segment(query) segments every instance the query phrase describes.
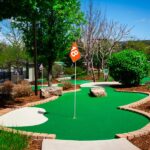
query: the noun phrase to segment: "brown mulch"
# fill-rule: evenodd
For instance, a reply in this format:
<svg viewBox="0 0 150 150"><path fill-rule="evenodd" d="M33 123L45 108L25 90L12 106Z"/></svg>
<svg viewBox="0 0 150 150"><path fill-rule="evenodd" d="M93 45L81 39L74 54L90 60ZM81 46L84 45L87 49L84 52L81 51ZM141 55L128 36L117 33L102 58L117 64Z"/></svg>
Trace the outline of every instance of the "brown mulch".
<svg viewBox="0 0 150 150"><path fill-rule="evenodd" d="M142 150L150 150L150 132L148 135L144 135L139 137L136 137L131 140L128 140Z"/></svg>
<svg viewBox="0 0 150 150"><path fill-rule="evenodd" d="M39 91L37 97L34 93L34 91L30 96L26 97L15 98L14 100L9 100L6 102L4 103L6 104L1 104L0 102L0 110L4 109L5 108L13 108L17 106L22 106L28 103L38 101L42 99L41 97L40 99L40 95Z"/></svg>
<svg viewBox="0 0 150 150"><path fill-rule="evenodd" d="M30 137L28 146L26 150L41 150L42 146L42 140L40 139L36 139L36 140L31 138Z"/></svg>
<svg viewBox="0 0 150 150"><path fill-rule="evenodd" d="M145 92L150 92L150 88L149 90L148 85L141 85L134 87L125 87L121 85L116 85L118 86L112 86L115 87L117 90L122 91L138 91L142 92L140 91Z"/></svg>
<svg viewBox="0 0 150 150"><path fill-rule="evenodd" d="M73 86L68 89L63 89L63 91L71 91L75 89L75 87ZM76 89L80 89L80 85L76 85Z"/></svg>
<svg viewBox="0 0 150 150"><path fill-rule="evenodd" d="M150 101L146 102L148 103L142 104L139 106L135 108L141 110L142 110L146 112L150 113Z"/></svg>

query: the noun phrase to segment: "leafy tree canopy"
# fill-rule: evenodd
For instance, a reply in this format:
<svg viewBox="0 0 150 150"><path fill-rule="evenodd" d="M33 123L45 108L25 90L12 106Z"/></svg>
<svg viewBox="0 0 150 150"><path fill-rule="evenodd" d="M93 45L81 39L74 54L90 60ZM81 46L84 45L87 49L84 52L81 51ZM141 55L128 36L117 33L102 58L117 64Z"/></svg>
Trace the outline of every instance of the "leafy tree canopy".
<svg viewBox="0 0 150 150"><path fill-rule="evenodd" d="M147 56L150 61L150 42L148 41L129 41L127 42L122 45L123 49L136 49L136 50L144 52Z"/></svg>

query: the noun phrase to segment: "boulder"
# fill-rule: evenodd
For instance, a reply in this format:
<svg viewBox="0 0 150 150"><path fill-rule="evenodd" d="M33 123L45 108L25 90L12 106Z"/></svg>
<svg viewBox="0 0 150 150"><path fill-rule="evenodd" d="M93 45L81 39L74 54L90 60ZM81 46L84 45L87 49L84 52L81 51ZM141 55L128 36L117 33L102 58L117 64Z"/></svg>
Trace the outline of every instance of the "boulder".
<svg viewBox="0 0 150 150"><path fill-rule="evenodd" d="M96 97L100 97L105 96L107 95L104 88L102 87L95 87L90 89L90 94Z"/></svg>
<svg viewBox="0 0 150 150"><path fill-rule="evenodd" d="M62 95L62 91L63 91L62 87L49 87L49 89L48 90L51 95L61 96Z"/></svg>
<svg viewBox="0 0 150 150"><path fill-rule="evenodd" d="M50 97L50 94L46 88L44 88L40 90L40 97L42 97L46 98Z"/></svg>
<svg viewBox="0 0 150 150"><path fill-rule="evenodd" d="M62 95L62 91L63 91L62 87L58 87L52 86L53 87L49 87L41 89L41 94L40 92L41 96L42 97L47 98L51 96L52 95L61 96Z"/></svg>

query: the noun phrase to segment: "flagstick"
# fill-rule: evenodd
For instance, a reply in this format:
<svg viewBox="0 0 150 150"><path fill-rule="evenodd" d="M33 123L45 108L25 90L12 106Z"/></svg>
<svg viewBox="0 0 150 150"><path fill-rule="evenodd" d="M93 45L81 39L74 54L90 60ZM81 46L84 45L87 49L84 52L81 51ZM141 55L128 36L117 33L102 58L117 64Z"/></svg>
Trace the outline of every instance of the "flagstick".
<svg viewBox="0 0 150 150"><path fill-rule="evenodd" d="M75 64L75 76L74 89L74 112L73 119L76 119L76 61Z"/></svg>
<svg viewBox="0 0 150 150"><path fill-rule="evenodd" d="M43 68L42 70L42 89L43 87Z"/></svg>

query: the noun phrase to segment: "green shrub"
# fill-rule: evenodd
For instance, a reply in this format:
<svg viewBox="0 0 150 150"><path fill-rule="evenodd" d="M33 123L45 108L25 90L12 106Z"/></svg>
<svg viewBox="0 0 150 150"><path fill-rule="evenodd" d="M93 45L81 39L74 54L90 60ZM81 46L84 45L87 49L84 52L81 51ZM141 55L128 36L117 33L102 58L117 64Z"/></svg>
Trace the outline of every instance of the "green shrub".
<svg viewBox="0 0 150 150"><path fill-rule="evenodd" d="M63 66L58 64L54 64L52 68L52 75L54 78L59 77L60 73L61 75L63 71Z"/></svg>
<svg viewBox="0 0 150 150"><path fill-rule="evenodd" d="M72 79L74 79L75 75L75 68L73 67L69 67L64 69L64 74L67 75L71 75ZM77 77L81 77L87 74L85 72L81 67L76 67L76 75Z"/></svg>
<svg viewBox="0 0 150 150"><path fill-rule="evenodd" d="M147 76L148 70L148 62L146 56L141 52L140 52L133 50L123 50L123 51L113 54L111 58L110 58L108 62L110 77L111 75L114 79L115 80L120 82L126 85L137 85L139 84L141 79Z"/></svg>
<svg viewBox="0 0 150 150"><path fill-rule="evenodd" d="M18 133L12 133L1 130L0 131L0 149L3 150L25 150L23 149L27 148L28 144L28 137L26 136L21 135Z"/></svg>
<svg viewBox="0 0 150 150"><path fill-rule="evenodd" d="M67 75L71 75L75 73L75 71L74 67L66 67L68 68L64 68L64 74Z"/></svg>

